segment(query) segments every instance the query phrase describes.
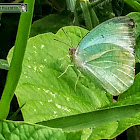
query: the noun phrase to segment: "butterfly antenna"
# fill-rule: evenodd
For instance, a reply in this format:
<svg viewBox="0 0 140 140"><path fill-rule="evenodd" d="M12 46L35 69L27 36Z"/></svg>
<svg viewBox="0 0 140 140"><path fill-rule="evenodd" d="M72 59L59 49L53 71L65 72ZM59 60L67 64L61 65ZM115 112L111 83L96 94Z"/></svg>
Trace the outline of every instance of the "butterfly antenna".
<svg viewBox="0 0 140 140"><path fill-rule="evenodd" d="M55 39L54 40L62 43L70 47L72 47L70 45L62 41Z"/></svg>
<svg viewBox="0 0 140 140"><path fill-rule="evenodd" d="M68 38L72 48L72 46L73 46L70 38L64 29L62 27L62 30L66 36Z"/></svg>

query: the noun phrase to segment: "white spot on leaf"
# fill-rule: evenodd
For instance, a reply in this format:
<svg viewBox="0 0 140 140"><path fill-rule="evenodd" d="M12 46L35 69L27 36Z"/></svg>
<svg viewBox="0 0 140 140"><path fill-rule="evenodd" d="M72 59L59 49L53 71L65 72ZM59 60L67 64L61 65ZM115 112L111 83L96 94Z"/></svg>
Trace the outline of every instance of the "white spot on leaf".
<svg viewBox="0 0 140 140"><path fill-rule="evenodd" d="M47 59L44 59L45 62L47 62Z"/></svg>
<svg viewBox="0 0 140 140"><path fill-rule="evenodd" d="M41 49L42 49L46 46L43 45L41 45Z"/></svg>
<svg viewBox="0 0 140 140"><path fill-rule="evenodd" d="M57 104L56 105L60 110L61 106L62 105Z"/></svg>
<svg viewBox="0 0 140 140"><path fill-rule="evenodd" d="M35 73L37 70L37 66L35 66L34 69Z"/></svg>
<svg viewBox="0 0 140 140"><path fill-rule="evenodd" d="M34 46L32 47L36 49L36 46Z"/></svg>
<svg viewBox="0 0 140 140"><path fill-rule="evenodd" d="M43 105L43 104L40 100L40 104Z"/></svg>
<svg viewBox="0 0 140 140"><path fill-rule="evenodd" d="M44 90L47 94L49 91L50 90L43 89L43 92Z"/></svg>
<svg viewBox="0 0 140 140"><path fill-rule="evenodd" d="M51 92L50 93L55 99L55 94Z"/></svg>
<svg viewBox="0 0 140 140"><path fill-rule="evenodd" d="M48 100L48 102L52 102L52 98L51 100Z"/></svg>

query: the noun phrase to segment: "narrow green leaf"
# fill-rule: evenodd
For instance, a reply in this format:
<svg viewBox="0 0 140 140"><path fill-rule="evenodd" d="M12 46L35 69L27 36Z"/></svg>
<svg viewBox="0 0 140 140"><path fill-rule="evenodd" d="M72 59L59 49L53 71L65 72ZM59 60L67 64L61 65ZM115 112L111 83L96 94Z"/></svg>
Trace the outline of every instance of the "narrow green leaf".
<svg viewBox="0 0 140 140"><path fill-rule="evenodd" d="M99 23L98 17L97 16L94 10L94 8L93 6L92 8L90 3L88 3L88 7L90 14L93 26L94 27L96 27Z"/></svg>
<svg viewBox="0 0 140 140"><path fill-rule="evenodd" d="M88 7L88 1L80 1L80 5L84 16L85 24L87 29L90 30L93 28L92 22L90 14Z"/></svg>
<svg viewBox="0 0 140 140"><path fill-rule="evenodd" d="M69 11L74 12L75 10L76 4L76 0L66 0L68 10L71 10Z"/></svg>
<svg viewBox="0 0 140 140"><path fill-rule="evenodd" d="M92 5L88 2L90 1L87 1L81 0L80 3L81 8L84 16L85 24L87 29L90 30L99 24L99 22L95 12L91 6Z"/></svg>
<svg viewBox="0 0 140 140"><path fill-rule="evenodd" d="M29 36L30 27L32 19L34 3L34 0L30 1L26 0L24 0L24 3L28 3L28 12L22 13L20 18L18 30L16 39L14 51L12 59L8 73L8 74L5 87L0 101L0 119L6 119L7 116L10 108L10 104L12 99L14 95L14 92L18 83L19 78L21 73L22 66L22 62L24 57L25 47L26 49L27 40Z"/></svg>
<svg viewBox="0 0 140 140"><path fill-rule="evenodd" d="M124 0L125 4L126 3L133 8L139 12L140 12L140 4L135 0Z"/></svg>
<svg viewBox="0 0 140 140"><path fill-rule="evenodd" d="M118 107L110 108L102 110L90 112L88 113L84 113L82 114L65 117L51 120L43 122L37 123L39 124L55 128L61 128L66 131L80 130L81 129L95 127L99 127L106 124L116 121L123 120L123 119L131 117L137 114L138 113L140 113L140 105L138 104L136 105L131 105ZM140 121L137 123L140 124Z"/></svg>

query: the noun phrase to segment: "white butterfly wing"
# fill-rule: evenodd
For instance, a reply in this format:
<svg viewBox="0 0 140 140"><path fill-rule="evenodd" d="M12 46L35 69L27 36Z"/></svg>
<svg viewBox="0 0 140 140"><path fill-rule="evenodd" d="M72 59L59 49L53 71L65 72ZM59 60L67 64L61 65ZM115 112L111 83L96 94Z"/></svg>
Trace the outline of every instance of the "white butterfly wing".
<svg viewBox="0 0 140 140"><path fill-rule="evenodd" d="M123 16L121 17L116 17L107 21L104 22L99 25L92 30L82 39L77 48L77 54L81 52L84 49L92 45L98 44L101 43L110 43L121 46L126 49L130 51L131 52L133 52L133 46L135 45L134 28L133 30L134 24L133 20L128 17L123 17Z"/></svg>
<svg viewBox="0 0 140 140"><path fill-rule="evenodd" d="M111 94L113 95L117 95L125 91L126 90L132 85L134 78L135 68L134 70L135 62L135 58L133 54L133 47L135 43L134 32L134 28L133 30L134 25L133 21L130 18L126 17L117 17L119 18L114 18L105 22L98 26L86 35L79 44L74 57L75 58L74 62L75 64L83 74L94 80L96 79L100 85Z"/></svg>

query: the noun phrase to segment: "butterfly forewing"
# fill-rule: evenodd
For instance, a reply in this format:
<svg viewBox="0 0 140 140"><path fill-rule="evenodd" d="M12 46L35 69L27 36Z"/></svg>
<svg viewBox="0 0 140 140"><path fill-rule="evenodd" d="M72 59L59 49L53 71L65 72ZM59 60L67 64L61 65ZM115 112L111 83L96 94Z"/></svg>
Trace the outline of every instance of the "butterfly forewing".
<svg viewBox="0 0 140 140"><path fill-rule="evenodd" d="M74 59L75 64L83 74L87 76L95 82L95 78L101 86L102 85L104 89L113 95L117 95L124 92L126 90L132 85L134 78L134 73L135 59L133 53L133 46L135 43L134 33L133 28L133 22L130 18L126 17L118 17L120 18L115 18L105 22L98 26L86 35L79 44L77 49L75 53L75 61Z"/></svg>
<svg viewBox="0 0 140 140"><path fill-rule="evenodd" d="M130 51L133 52L133 47L135 44L134 31L133 26L134 28L134 24L133 20L128 17L117 17L112 19L111 19L103 23L96 27L92 30L82 39L77 48L77 54L81 52L84 49L92 45L102 43L110 43L115 44L121 46Z"/></svg>

